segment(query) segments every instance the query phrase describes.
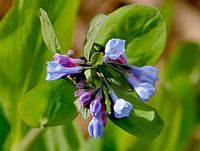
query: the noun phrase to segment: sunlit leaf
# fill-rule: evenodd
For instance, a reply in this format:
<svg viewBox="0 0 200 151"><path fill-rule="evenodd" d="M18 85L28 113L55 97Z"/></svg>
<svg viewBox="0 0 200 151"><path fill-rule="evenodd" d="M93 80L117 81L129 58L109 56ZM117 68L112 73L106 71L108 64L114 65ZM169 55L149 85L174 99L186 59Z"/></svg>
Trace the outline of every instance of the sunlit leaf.
<svg viewBox="0 0 200 151"><path fill-rule="evenodd" d="M134 108L130 113L128 117L126 117L119 119L115 119L109 118L109 119L121 128L123 129L129 133L143 140L145 140L149 141L154 139L161 134L162 131L164 127L164 123L163 122L159 116L157 112L154 108L147 105L142 102L134 97L133 95L129 95L119 94L119 98L122 98L132 103L132 104Z"/></svg>
<svg viewBox="0 0 200 151"><path fill-rule="evenodd" d="M90 55L92 54L90 54L94 43L98 35L98 34L107 18L107 16L103 14L99 14L95 16L89 25L87 30L86 37L84 41L83 52L84 55L89 62L90 59Z"/></svg>
<svg viewBox="0 0 200 151"><path fill-rule="evenodd" d="M29 125L33 127L55 126L58 125L65 124L72 121L77 115L76 109L75 108L73 102L75 99L74 92L76 89L73 83L68 79L63 78L65 79L61 79L49 82L45 82L28 92L22 99L19 104L19 112L21 116L22 119Z"/></svg>
<svg viewBox="0 0 200 151"><path fill-rule="evenodd" d="M105 45L108 40L112 38L118 38L126 40L126 53L129 59L129 63L139 66L148 65L154 65L157 61L162 53L165 46L166 40L166 35L167 31L166 28L166 24L159 10L151 6L143 5L128 5L123 7L122 7L112 13L108 15L108 17L99 34L95 42Z"/></svg>
<svg viewBox="0 0 200 151"><path fill-rule="evenodd" d="M41 23L42 31L43 38L45 43L50 50L53 51L54 55L56 53L61 53L61 46L58 40L52 25L50 21L46 12L41 8L40 9L39 15Z"/></svg>

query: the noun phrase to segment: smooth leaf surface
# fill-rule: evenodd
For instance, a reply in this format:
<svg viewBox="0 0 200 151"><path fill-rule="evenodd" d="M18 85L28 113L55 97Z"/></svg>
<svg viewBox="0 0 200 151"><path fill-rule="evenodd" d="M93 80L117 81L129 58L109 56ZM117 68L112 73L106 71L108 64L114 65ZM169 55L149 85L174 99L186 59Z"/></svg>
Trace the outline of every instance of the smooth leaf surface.
<svg viewBox="0 0 200 151"><path fill-rule="evenodd" d="M126 40L126 53L129 59L129 63L135 65L139 66L150 65L154 65L157 61L162 53L165 46L166 40L166 24L159 10L151 6L145 5L128 5L123 7L122 7L110 14L109 15L98 36L96 42L100 44L105 45L108 40L112 38L118 38Z"/></svg>
<svg viewBox="0 0 200 151"><path fill-rule="evenodd" d="M89 118L91 113L90 111L91 110L87 108L82 106L79 101L79 99L76 99L74 102L75 108L76 106L77 111L82 117L84 119L88 119Z"/></svg>
<svg viewBox="0 0 200 151"><path fill-rule="evenodd" d="M91 64L94 66L98 66L101 62L103 58L104 54L105 53L99 52L94 53L91 57Z"/></svg>
<svg viewBox="0 0 200 151"><path fill-rule="evenodd" d="M73 83L68 79L63 78L65 79L61 79L49 82L45 82L28 92L22 99L19 104L19 112L21 116L22 119L29 125L33 127L54 126L65 124L72 121L77 115L76 109L75 108L73 102L75 99L74 92L76 89Z"/></svg>
<svg viewBox="0 0 200 151"><path fill-rule="evenodd" d="M119 92L118 97L121 98L122 98L128 101L132 104L134 108L130 113L128 117L126 117L119 119L115 119L109 118L109 119L121 128L131 134L143 140L148 141L155 139L156 137L160 135L164 127L164 123L159 116L157 112L154 108L149 106L137 99L132 95L128 95L120 94Z"/></svg>
<svg viewBox="0 0 200 151"><path fill-rule="evenodd" d="M62 53L61 50L61 46L58 40L52 25L51 22L48 17L47 13L41 8L40 9L39 15L41 23L42 31L43 38L45 43L50 50L53 51L54 55L56 53Z"/></svg>
<svg viewBox="0 0 200 151"><path fill-rule="evenodd" d="M17 106L21 96L26 92L33 88L39 83L45 80L46 72L46 61L52 60L53 53L47 49L43 40L42 36L40 20L38 16L39 9L42 8L47 11L52 24L61 43L64 53L70 48L72 40L72 36L79 4L79 0L61 0L59 1L39 0L34 1L30 0L18 0L6 14L2 19L0 23L0 57L1 61L0 68L0 94L4 100L9 114L9 120L12 128L11 130L11 134L9 138L10 142L6 144L5 150L11 150L10 148L14 149L27 131L29 127L23 123L18 115Z"/></svg>
<svg viewBox="0 0 200 151"><path fill-rule="evenodd" d="M92 49L94 43L98 35L98 34L107 18L107 16L103 14L99 14L95 16L89 25L87 31L85 41L84 39L83 53L85 57L89 62L90 59L90 55L91 55L90 53Z"/></svg>
<svg viewBox="0 0 200 151"><path fill-rule="evenodd" d="M1 97L0 98L0 125L1 123L0 128L0 135L1 133L0 138L0 150L3 150L3 146L6 139L10 131L10 125L6 116L6 112L7 112L5 105Z"/></svg>

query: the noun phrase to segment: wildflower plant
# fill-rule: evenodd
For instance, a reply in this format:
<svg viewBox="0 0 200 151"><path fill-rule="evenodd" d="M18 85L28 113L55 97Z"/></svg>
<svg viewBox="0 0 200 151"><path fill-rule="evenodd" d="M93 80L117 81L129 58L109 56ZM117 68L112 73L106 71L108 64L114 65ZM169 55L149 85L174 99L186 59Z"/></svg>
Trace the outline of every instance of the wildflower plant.
<svg viewBox="0 0 200 151"><path fill-rule="evenodd" d="M159 58L164 48L166 39L166 26L163 18L158 9L144 5L128 5L119 9L107 16L102 14L95 16L88 27L85 40L83 46L83 56L77 58L73 58L73 51L69 50L67 54L62 54L63 50L58 40L48 17L45 11L41 9L39 14L41 22L43 38L47 46L54 54L52 60L47 60L47 72L46 81L37 87L28 92L21 101L19 105L20 114L23 120L29 125L33 127L40 127L55 126L68 123L74 120L78 112L85 120L92 114L92 119L88 126L88 131L91 137L99 138L103 138L103 129L106 125L108 118L117 125L129 133L138 137L144 140L151 140L157 137L162 131L164 124L155 109L145 103L156 93L155 84L158 79L158 70L153 66ZM32 114L35 109L35 115Z"/></svg>

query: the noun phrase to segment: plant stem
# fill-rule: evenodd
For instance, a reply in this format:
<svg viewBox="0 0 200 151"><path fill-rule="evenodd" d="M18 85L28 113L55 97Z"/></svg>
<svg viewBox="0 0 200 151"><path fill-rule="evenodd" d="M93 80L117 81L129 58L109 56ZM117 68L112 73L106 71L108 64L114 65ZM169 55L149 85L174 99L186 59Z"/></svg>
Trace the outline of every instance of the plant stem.
<svg viewBox="0 0 200 151"><path fill-rule="evenodd" d="M16 150L19 151L27 151L29 148L30 147L32 146L43 133L46 129L44 128L32 128L24 138L19 145Z"/></svg>

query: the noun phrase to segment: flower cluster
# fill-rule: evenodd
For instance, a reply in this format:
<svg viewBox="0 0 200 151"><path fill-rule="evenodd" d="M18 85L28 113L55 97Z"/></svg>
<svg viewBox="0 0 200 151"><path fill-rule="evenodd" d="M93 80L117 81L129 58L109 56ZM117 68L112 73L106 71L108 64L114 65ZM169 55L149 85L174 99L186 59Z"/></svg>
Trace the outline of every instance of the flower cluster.
<svg viewBox="0 0 200 151"><path fill-rule="evenodd" d="M91 137L98 138L98 134L102 138L103 128L106 124L107 115L106 108L106 98L104 93L108 92L109 98L111 111L109 114L114 118L122 118L128 116L133 107L131 103L127 101L122 98L118 98L114 89L110 87L108 83L104 77L98 69L100 65L101 66L110 63L117 68L134 89L138 97L142 101L148 101L152 95L154 95L156 90L155 87L155 81L158 80L158 69L151 66L138 67L128 64L127 57L125 53L125 40L117 39L110 39L102 50L104 55L101 61L98 66L93 67L90 63L86 62L86 60L83 56L77 59L72 58L74 52L70 50L67 55L63 55L57 54L53 57L55 61L48 62L46 80L50 81L58 79L64 76L70 77L74 82L76 86L79 90L75 92L75 96L79 97L79 101L82 106L90 109L93 118L90 122L88 128L89 133ZM98 86L94 86L88 83L85 75L85 71L92 68L95 70L100 79L100 83ZM107 91L104 91L105 87Z"/></svg>

